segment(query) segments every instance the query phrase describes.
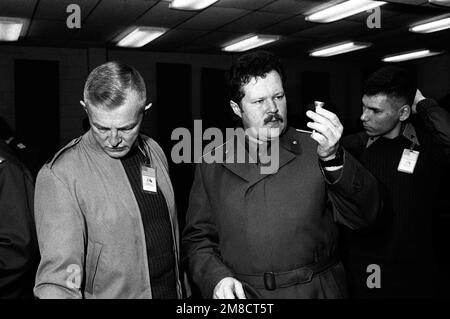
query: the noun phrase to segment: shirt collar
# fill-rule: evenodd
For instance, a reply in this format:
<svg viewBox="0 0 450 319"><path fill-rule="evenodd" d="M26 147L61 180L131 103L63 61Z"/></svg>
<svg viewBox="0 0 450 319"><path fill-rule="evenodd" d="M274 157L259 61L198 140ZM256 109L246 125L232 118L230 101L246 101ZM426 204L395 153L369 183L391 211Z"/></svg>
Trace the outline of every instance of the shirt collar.
<svg viewBox="0 0 450 319"><path fill-rule="evenodd" d="M414 126L410 123L409 122L405 124L401 135L403 136L413 143L413 144L420 145ZM366 148L367 148L375 142L381 136L378 136L374 137L369 137L367 142L366 144Z"/></svg>

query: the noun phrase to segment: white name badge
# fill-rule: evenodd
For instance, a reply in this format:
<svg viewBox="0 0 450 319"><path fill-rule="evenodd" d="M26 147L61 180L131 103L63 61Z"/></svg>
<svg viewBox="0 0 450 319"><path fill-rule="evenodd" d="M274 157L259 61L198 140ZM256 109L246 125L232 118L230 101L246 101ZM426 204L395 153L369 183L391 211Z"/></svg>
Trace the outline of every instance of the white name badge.
<svg viewBox="0 0 450 319"><path fill-rule="evenodd" d="M154 168L143 165L142 167L141 165L142 188L144 192L148 192L153 194L157 193L156 169Z"/></svg>
<svg viewBox="0 0 450 319"><path fill-rule="evenodd" d="M415 151L407 149L404 149L401 159L398 166L398 171L406 173L413 174L418 158L419 154L419 151Z"/></svg>

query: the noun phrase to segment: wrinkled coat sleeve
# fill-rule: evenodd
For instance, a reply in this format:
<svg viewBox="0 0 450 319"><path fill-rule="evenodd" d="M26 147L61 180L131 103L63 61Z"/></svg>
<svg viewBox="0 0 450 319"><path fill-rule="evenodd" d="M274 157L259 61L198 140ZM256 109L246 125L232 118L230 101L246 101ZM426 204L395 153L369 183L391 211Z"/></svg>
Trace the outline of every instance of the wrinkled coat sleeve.
<svg viewBox="0 0 450 319"><path fill-rule="evenodd" d="M427 130L431 136L435 144L443 154L444 160L447 164L450 164L450 113L441 107L432 99L425 99L417 104L417 108L418 114L424 125Z"/></svg>
<svg viewBox="0 0 450 319"><path fill-rule="evenodd" d="M381 197L379 192L378 183L375 177L366 169L348 152L344 148L344 165L340 172L340 176L332 182L325 177L328 192L328 196L333 206L334 220L352 229L359 229L368 226L374 222L381 208Z"/></svg>
<svg viewBox="0 0 450 319"><path fill-rule="evenodd" d="M84 248L84 227L81 210L76 200L66 184L54 174L52 170L44 166L39 173L37 178L35 196L35 216L39 246L41 253L41 261L37 272L34 293L39 298L81 298L82 294L79 288L83 282Z"/></svg>
<svg viewBox="0 0 450 319"><path fill-rule="evenodd" d="M219 281L225 277L233 277L233 273L222 261L220 254L218 234L217 228L213 220L213 211L206 191L201 168L201 165L197 165L193 184L190 195L189 206L186 218L186 225L183 234L183 247L185 251L185 257L184 262L187 262L191 277L200 289L204 298L212 298L214 288Z"/></svg>
<svg viewBox="0 0 450 319"><path fill-rule="evenodd" d="M34 189L31 175L14 164L10 163L3 163L0 167L0 298L11 298L32 297L32 291L36 266L39 254L35 236L35 229L33 217L33 196Z"/></svg>

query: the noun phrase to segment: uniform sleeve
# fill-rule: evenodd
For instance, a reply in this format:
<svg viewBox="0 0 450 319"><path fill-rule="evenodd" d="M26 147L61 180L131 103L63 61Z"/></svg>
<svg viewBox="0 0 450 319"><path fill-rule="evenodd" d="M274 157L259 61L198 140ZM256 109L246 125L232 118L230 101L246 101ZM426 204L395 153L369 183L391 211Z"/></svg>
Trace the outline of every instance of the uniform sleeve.
<svg viewBox="0 0 450 319"><path fill-rule="evenodd" d="M381 197L379 192L378 183L375 177L366 169L349 153L344 148L344 165L340 172L340 176L335 179L331 182L325 178L327 184L328 196L333 206L334 220L352 229L359 229L368 226L374 222L381 208Z"/></svg>
<svg viewBox="0 0 450 319"><path fill-rule="evenodd" d="M447 163L450 164L450 113L441 107L432 99L425 99L417 104L417 110L418 114L426 129L431 136L434 143L444 155L444 157Z"/></svg>
<svg viewBox="0 0 450 319"><path fill-rule="evenodd" d="M66 184L61 181L49 168L44 166L38 174L36 185L35 200L35 216L39 246L41 253L41 260L37 272L34 293L37 298L82 298L80 287L83 282L84 258L84 224L81 211L76 200Z"/></svg>
<svg viewBox="0 0 450 319"><path fill-rule="evenodd" d="M205 189L201 169L201 165L197 165L193 185L191 191L188 211L186 218L186 225L183 234L183 246L186 257L184 261L188 263L190 274L193 280L199 287L204 298L212 298L214 289L218 282L225 277L234 277L233 273L222 261L220 254L217 229L212 217L212 210L207 193Z"/></svg>
<svg viewBox="0 0 450 319"><path fill-rule="evenodd" d="M0 298L32 297L33 282L31 281L35 274L39 254L36 240L33 216L33 202L34 190L31 176L17 166L5 162L0 169Z"/></svg>

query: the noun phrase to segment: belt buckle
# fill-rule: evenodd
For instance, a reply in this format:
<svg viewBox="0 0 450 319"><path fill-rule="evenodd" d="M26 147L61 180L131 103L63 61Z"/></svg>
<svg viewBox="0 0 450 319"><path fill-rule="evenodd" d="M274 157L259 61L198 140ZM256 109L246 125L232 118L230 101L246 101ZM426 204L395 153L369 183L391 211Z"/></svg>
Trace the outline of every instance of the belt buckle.
<svg viewBox="0 0 450 319"><path fill-rule="evenodd" d="M265 273L264 274L264 285L267 290L275 290L276 288L276 283L275 276L273 272L267 272Z"/></svg>

